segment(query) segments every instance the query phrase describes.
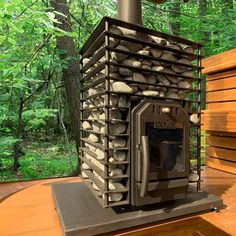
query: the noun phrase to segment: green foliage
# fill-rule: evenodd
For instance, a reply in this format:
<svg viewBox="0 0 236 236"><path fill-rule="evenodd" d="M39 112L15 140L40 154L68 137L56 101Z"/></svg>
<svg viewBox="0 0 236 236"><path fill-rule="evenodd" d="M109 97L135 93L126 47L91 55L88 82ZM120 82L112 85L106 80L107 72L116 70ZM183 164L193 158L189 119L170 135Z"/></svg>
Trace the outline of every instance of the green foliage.
<svg viewBox="0 0 236 236"><path fill-rule="evenodd" d="M0 182L7 181L25 180L51 177L70 176L77 166L77 160L76 151L73 144L70 144L70 148L71 152L69 154L66 148L61 145L56 145L48 143L33 143L31 144L26 144L24 151L25 151L25 155L20 161L21 166L19 169L17 174L12 174L11 168L13 163L13 159L7 158L0 158Z"/></svg>
<svg viewBox="0 0 236 236"><path fill-rule="evenodd" d="M70 158L62 158L67 156L63 148L66 142L61 138L56 147L57 151L44 152L43 149L48 150L43 143L51 142L64 134L65 126L70 138L71 127L65 97L64 86L61 80L63 68L67 68L70 57L60 60L59 55L66 55L66 51L56 50L56 36L72 36L79 50L104 15L115 17L117 11L116 0L90 0L68 1L71 15L72 32L65 32L58 28L61 23L55 17L62 14L52 10L48 5L48 1L16 0L12 1L6 0L0 0L0 112L0 179L33 178L62 175L71 172L75 165L71 170ZM194 41L203 43L205 56L210 56L234 48L236 44L236 8L222 6L222 0L207 1L207 7L204 15L200 14L200 1L194 0L184 4L182 0L177 0L180 3L180 12L177 18L172 18L174 0L169 0L160 5L143 0L144 26L164 32L171 33L171 24L180 23L180 36ZM13 147L16 142L21 142L26 147L28 142L40 142L41 147L34 146L24 148L25 156L20 158L21 166L19 170L20 176L12 177ZM23 104L22 114L19 114L21 101ZM75 163L74 153L72 162ZM72 148L67 146L67 150ZM64 127L60 123L63 122Z"/></svg>
<svg viewBox="0 0 236 236"><path fill-rule="evenodd" d="M45 130L47 127L47 123L48 123L50 119L52 119L56 117L57 110L55 109L37 109L35 110L28 110L24 112L23 113L23 123L26 131L33 131L33 132Z"/></svg>

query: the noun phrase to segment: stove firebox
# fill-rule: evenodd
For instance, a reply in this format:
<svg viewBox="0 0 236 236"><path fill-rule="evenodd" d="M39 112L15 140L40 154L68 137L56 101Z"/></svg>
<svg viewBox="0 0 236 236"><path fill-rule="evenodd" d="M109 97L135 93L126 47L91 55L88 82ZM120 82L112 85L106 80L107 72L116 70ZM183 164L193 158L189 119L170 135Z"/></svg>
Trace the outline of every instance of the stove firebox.
<svg viewBox="0 0 236 236"><path fill-rule="evenodd" d="M201 137L200 125L201 103L201 45L188 40L151 30L143 27L106 17L104 17L80 51L80 78L81 114L80 118L81 126L80 148L81 174L88 187L103 207L110 207L126 205L140 206L178 199L185 198L190 181L188 176L194 172L199 177L194 179L198 191L200 187L201 161L200 157Z"/></svg>

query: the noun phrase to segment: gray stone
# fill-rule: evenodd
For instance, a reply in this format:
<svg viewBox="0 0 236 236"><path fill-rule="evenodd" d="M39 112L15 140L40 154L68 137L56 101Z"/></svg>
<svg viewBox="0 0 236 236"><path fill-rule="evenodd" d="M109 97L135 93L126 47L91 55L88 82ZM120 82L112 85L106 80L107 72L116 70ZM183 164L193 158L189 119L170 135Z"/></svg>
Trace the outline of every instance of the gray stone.
<svg viewBox="0 0 236 236"><path fill-rule="evenodd" d="M178 94L171 92L167 92L165 97L168 98L175 99L179 99L179 98Z"/></svg>
<svg viewBox="0 0 236 236"><path fill-rule="evenodd" d="M82 169L87 170L92 169L85 163L82 164Z"/></svg>
<svg viewBox="0 0 236 236"><path fill-rule="evenodd" d="M138 73L134 73L133 76L133 80L139 82L147 83L147 80L146 79L142 74ZM147 85L143 84L137 84L138 88L142 89L143 91L146 87L147 89Z"/></svg>
<svg viewBox="0 0 236 236"><path fill-rule="evenodd" d="M201 121L200 120L198 116L198 114L192 114L190 117L190 121L195 124L197 124Z"/></svg>
<svg viewBox="0 0 236 236"><path fill-rule="evenodd" d="M152 56L155 56L153 57L158 58L162 55L163 51L158 49L152 48L149 49L149 50Z"/></svg>
<svg viewBox="0 0 236 236"><path fill-rule="evenodd" d="M163 85L168 86L170 85L170 83L168 79L164 76L162 75L158 75L157 78L157 80L163 84Z"/></svg>
<svg viewBox="0 0 236 236"><path fill-rule="evenodd" d="M114 92L121 93L126 93L131 94L133 93L133 89L129 86L123 82L115 82L112 84L112 88Z"/></svg>
<svg viewBox="0 0 236 236"><path fill-rule="evenodd" d="M167 45L167 41L165 39L155 36L151 36L154 42L162 46L166 46Z"/></svg>
<svg viewBox="0 0 236 236"><path fill-rule="evenodd" d="M94 131L99 132L100 132L101 126L103 124L99 123L101 122L95 121L92 123L92 127Z"/></svg>
<svg viewBox="0 0 236 236"><path fill-rule="evenodd" d="M179 82L178 85L181 89L182 88L191 89L192 87L192 83L186 80L183 80Z"/></svg>
<svg viewBox="0 0 236 236"><path fill-rule="evenodd" d="M110 133L117 134L121 134L125 132L127 127L126 128L126 124L122 122L114 122L116 123L111 123L109 127L110 129Z"/></svg>
<svg viewBox="0 0 236 236"><path fill-rule="evenodd" d="M177 62L177 59L173 54L166 52L159 58L166 60L175 62L176 60Z"/></svg>
<svg viewBox="0 0 236 236"><path fill-rule="evenodd" d="M164 67L160 66L154 66L153 65L152 70L160 72L163 72L164 71Z"/></svg>
<svg viewBox="0 0 236 236"><path fill-rule="evenodd" d="M127 76L128 77L133 75L133 72L130 70L129 69L120 67L118 70L120 75Z"/></svg>
<svg viewBox="0 0 236 236"><path fill-rule="evenodd" d="M176 87L174 88L168 88L168 90L169 92L178 93L178 86L175 84L171 84L172 87Z"/></svg>
<svg viewBox="0 0 236 236"><path fill-rule="evenodd" d="M123 95L121 96L120 97L118 103L118 107L122 107L126 108L127 106L127 97Z"/></svg>
<svg viewBox="0 0 236 236"><path fill-rule="evenodd" d="M149 75L145 76L148 83L151 84L156 84L157 81L156 76L152 75Z"/></svg>
<svg viewBox="0 0 236 236"><path fill-rule="evenodd" d="M111 143L112 145L112 147L117 148L122 148L126 146L126 139L117 137L113 139Z"/></svg>
<svg viewBox="0 0 236 236"><path fill-rule="evenodd" d="M141 62L134 59L126 59L122 61L121 64L123 65L135 67L140 68L142 64L141 63Z"/></svg>
<svg viewBox="0 0 236 236"><path fill-rule="evenodd" d="M150 52L147 50L141 50L136 53L143 55L148 56L149 56Z"/></svg>
<svg viewBox="0 0 236 236"><path fill-rule="evenodd" d="M153 63L149 60L144 59L144 60L141 61L142 65L144 65L151 66L152 64Z"/></svg>
<svg viewBox="0 0 236 236"><path fill-rule="evenodd" d="M114 159L119 162L125 161L127 156L127 152L126 151L118 150L114 150L113 155Z"/></svg>
<svg viewBox="0 0 236 236"><path fill-rule="evenodd" d="M194 77L194 70L188 70L182 73L183 76Z"/></svg>
<svg viewBox="0 0 236 236"><path fill-rule="evenodd" d="M89 134L89 138L88 136L89 141L96 143L100 142L99 141L99 137L97 135L93 134Z"/></svg>
<svg viewBox="0 0 236 236"><path fill-rule="evenodd" d="M129 56L121 53L113 52L111 52L111 58L119 62L123 60ZM126 47L122 45L119 45L115 48L126 52L127 52L131 51Z"/></svg>
<svg viewBox="0 0 236 236"><path fill-rule="evenodd" d="M115 94L111 94L110 97L110 105L115 106L117 106L119 100L119 96Z"/></svg>
<svg viewBox="0 0 236 236"><path fill-rule="evenodd" d="M119 109L111 109L110 112L110 119L114 119L114 120L118 119L122 119L122 114Z"/></svg>
<svg viewBox="0 0 236 236"><path fill-rule="evenodd" d="M92 128L91 124L87 121L84 121L82 124L82 128L86 130L91 130Z"/></svg>
<svg viewBox="0 0 236 236"><path fill-rule="evenodd" d="M159 92L157 91L146 90L142 91L142 94L145 96L158 96L159 94Z"/></svg>

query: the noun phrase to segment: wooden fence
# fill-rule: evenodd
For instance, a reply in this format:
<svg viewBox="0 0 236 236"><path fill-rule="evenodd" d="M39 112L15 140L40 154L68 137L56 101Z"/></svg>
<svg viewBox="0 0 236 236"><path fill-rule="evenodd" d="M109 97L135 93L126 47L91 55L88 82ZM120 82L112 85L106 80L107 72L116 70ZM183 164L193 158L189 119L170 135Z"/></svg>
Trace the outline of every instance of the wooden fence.
<svg viewBox="0 0 236 236"><path fill-rule="evenodd" d="M206 139L207 149L206 147L207 161L207 166L236 174L236 49L234 49L203 60L203 65L205 68L202 72L207 75L206 82L206 110L203 111L202 120L202 128L206 130L207 135Z"/></svg>

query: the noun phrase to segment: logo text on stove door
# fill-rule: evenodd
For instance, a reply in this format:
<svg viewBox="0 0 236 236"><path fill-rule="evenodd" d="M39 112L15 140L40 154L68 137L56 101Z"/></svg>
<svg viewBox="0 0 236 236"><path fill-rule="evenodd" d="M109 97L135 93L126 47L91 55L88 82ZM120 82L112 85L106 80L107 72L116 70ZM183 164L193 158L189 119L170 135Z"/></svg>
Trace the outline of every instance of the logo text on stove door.
<svg viewBox="0 0 236 236"><path fill-rule="evenodd" d="M155 122L154 124L154 128L161 129L176 129L176 123L174 122L169 122L161 121L159 122Z"/></svg>

